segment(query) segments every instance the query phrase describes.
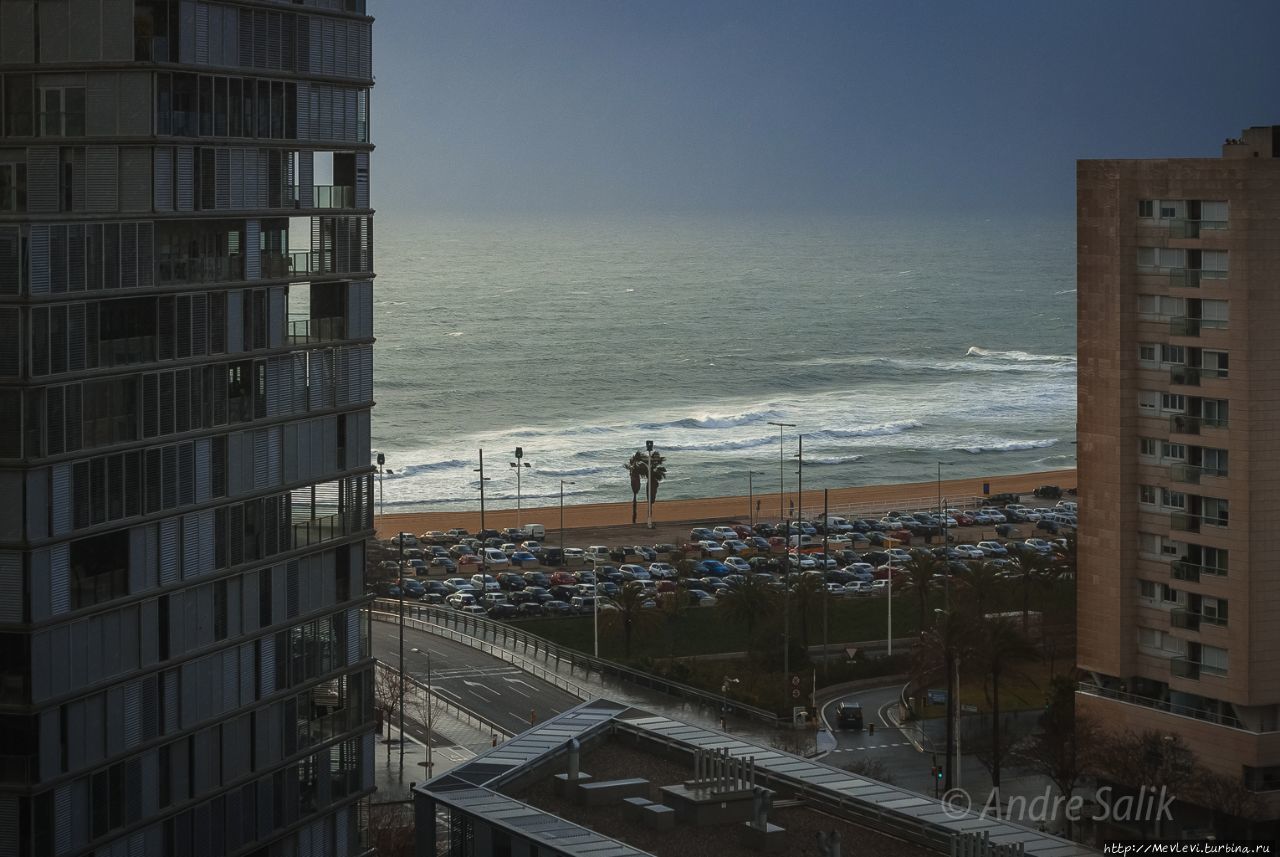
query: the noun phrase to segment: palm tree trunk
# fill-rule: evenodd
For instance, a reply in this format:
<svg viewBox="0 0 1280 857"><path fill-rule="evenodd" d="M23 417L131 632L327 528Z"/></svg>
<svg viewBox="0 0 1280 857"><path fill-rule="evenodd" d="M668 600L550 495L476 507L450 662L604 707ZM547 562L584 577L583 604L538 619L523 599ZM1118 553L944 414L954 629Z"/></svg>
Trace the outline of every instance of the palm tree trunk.
<svg viewBox="0 0 1280 857"><path fill-rule="evenodd" d="M1031 583L1030 575L1024 573L1023 578L1023 599L1022 622L1022 631L1024 636L1028 635L1029 615L1029 595Z"/></svg>
<svg viewBox="0 0 1280 857"><path fill-rule="evenodd" d="M632 517L632 523L633 525L637 523L638 492L633 492Z"/></svg>

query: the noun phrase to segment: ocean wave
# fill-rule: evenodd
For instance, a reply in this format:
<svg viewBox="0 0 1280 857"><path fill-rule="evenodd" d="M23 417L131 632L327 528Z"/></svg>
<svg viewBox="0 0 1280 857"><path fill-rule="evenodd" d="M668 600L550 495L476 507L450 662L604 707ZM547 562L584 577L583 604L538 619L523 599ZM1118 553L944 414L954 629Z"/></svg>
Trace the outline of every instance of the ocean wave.
<svg viewBox="0 0 1280 857"><path fill-rule="evenodd" d="M1072 288L1070 289L1066 289L1054 292L1054 296L1060 296L1070 294L1077 294L1077 288Z"/></svg>
<svg viewBox="0 0 1280 857"><path fill-rule="evenodd" d="M813 433L811 437L826 438L855 438L885 436L900 434L909 430L922 427L923 423L917 420L909 419L855 427L851 429L831 429Z"/></svg>
<svg viewBox="0 0 1280 857"><path fill-rule="evenodd" d="M1038 459L1034 463L1038 465L1050 466L1073 465L1077 462L1075 454L1057 454Z"/></svg>
<svg viewBox="0 0 1280 857"><path fill-rule="evenodd" d="M971 346L966 353L966 357L976 357L1030 363L1076 363L1077 357L1070 355L1045 355L1016 350L1005 351L988 349L977 346Z"/></svg>
<svg viewBox="0 0 1280 857"><path fill-rule="evenodd" d="M804 460L805 465L838 465L852 463L862 460L865 457L861 455L851 455L840 457L809 457Z"/></svg>
<svg viewBox="0 0 1280 857"><path fill-rule="evenodd" d="M421 473L460 468L469 464L467 460L455 459L439 461L418 464L412 464L397 468L390 468L385 471L387 480L402 478L407 478Z"/></svg>
<svg viewBox="0 0 1280 857"><path fill-rule="evenodd" d="M754 448L777 442L777 437L771 436L734 440L728 440L689 444L672 444L664 445L662 449L670 451L728 451Z"/></svg>
<svg viewBox="0 0 1280 857"><path fill-rule="evenodd" d="M736 414L722 415L707 414L697 417L683 418L671 421L652 423L642 423L637 427L647 430L659 430L669 428L713 429L730 428L753 424L777 418L779 413L773 410L762 410L758 411L748 411Z"/></svg>
<svg viewBox="0 0 1280 857"><path fill-rule="evenodd" d="M582 467L578 468L557 469L553 468L539 468L538 473L542 476L548 476L557 478L568 477L592 475L604 472L613 468L599 467Z"/></svg>
<svg viewBox="0 0 1280 857"><path fill-rule="evenodd" d="M998 452L1021 451L1033 449L1050 447L1059 442L1057 438L1023 441L1013 440L1007 440L984 442L969 446L956 446L952 449L973 454L979 454L987 452Z"/></svg>
<svg viewBox="0 0 1280 857"><path fill-rule="evenodd" d="M449 503L463 503L472 504L477 502L478 494L470 494L463 496L437 496L427 495L419 497L387 497L384 504L389 507L404 506L426 506ZM557 490L552 492L538 493L523 492L519 495L522 501L559 498L561 492ZM515 492L500 494L486 492L486 498L488 502L507 501L516 502L517 496ZM564 490L564 496L591 494L594 489L587 488L579 490Z"/></svg>

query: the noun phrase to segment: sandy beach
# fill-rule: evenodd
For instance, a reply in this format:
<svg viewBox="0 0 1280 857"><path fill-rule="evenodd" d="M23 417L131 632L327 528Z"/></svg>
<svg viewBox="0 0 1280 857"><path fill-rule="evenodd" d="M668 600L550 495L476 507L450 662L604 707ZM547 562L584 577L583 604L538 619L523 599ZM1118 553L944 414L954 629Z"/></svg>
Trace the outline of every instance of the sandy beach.
<svg viewBox="0 0 1280 857"><path fill-rule="evenodd" d="M991 494L1010 492L1029 493L1042 484L1076 487L1076 470L1067 469L1020 474L926 482L829 489L831 514L857 514L858 508L901 508L906 511L935 508L939 492L953 506L983 495L983 484L988 482ZM778 492L736 496L665 500L660 495L652 510L655 523L747 521L756 505L759 510L757 520L775 521L780 519ZM482 525L479 509L471 511L451 511L389 514L374 518L378 537L387 538L401 531L416 533L462 527L474 533ZM564 530L631 526L631 504L625 480L619 479L619 493L627 498L621 502L563 506ZM549 530L560 529L560 506L524 507L519 514L519 524L541 523ZM492 530L517 525L517 510L486 508L484 525ZM811 516L822 513L823 490L804 490L803 512ZM795 491L783 495L783 516L790 516ZM642 489L637 518L639 528L644 526L646 512Z"/></svg>

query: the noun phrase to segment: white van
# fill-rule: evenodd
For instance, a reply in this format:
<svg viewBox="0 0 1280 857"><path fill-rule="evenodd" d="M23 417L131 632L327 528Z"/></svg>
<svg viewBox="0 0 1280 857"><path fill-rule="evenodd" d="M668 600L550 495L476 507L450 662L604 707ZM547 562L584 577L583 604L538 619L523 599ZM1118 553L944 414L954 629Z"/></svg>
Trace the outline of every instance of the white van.
<svg viewBox="0 0 1280 857"><path fill-rule="evenodd" d="M585 557L587 561L607 562L611 560L609 547L605 545L592 545L587 548Z"/></svg>
<svg viewBox="0 0 1280 857"><path fill-rule="evenodd" d="M536 523L531 523L523 526L523 528L528 534L530 539L540 541L545 541L546 535L546 530L544 525Z"/></svg>
<svg viewBox="0 0 1280 857"><path fill-rule="evenodd" d="M827 528L829 532L833 532L846 533L853 529L852 525L843 517L835 516L831 516L827 521Z"/></svg>

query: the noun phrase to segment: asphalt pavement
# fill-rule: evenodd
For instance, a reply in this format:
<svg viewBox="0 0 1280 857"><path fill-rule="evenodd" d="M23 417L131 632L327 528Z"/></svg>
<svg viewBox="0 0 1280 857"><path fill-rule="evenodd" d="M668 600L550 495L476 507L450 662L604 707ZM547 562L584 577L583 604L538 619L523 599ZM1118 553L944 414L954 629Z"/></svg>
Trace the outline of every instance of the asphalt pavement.
<svg viewBox="0 0 1280 857"><path fill-rule="evenodd" d="M432 689L442 696L514 733L518 733L529 727L534 720L542 720L568 709L582 701L573 695L511 665L466 645L441 637L405 629L405 671L417 680L427 683L429 650ZM398 666L398 625L374 621L372 647L376 656L393 667Z"/></svg>

